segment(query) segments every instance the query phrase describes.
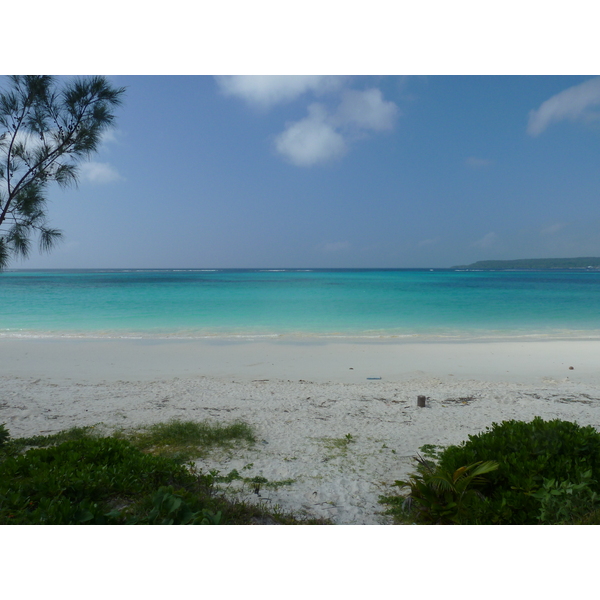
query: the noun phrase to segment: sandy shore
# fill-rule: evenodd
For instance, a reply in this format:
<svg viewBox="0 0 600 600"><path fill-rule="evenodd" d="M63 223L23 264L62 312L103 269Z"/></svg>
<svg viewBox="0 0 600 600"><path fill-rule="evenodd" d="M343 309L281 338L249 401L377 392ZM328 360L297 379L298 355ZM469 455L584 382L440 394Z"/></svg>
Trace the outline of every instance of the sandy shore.
<svg viewBox="0 0 600 600"><path fill-rule="evenodd" d="M261 475L272 481L295 480L276 490L262 489L255 498L297 513L330 518L337 524L386 524L377 500L388 484L412 471L411 457L424 444L455 444L493 424L507 419L560 418L600 428L600 341L543 341L474 343L361 342L251 341L233 342L198 340L124 340L0 339L0 423L6 422L12 437L54 432L74 426L103 423L110 427L133 427L174 418L198 420L245 421L254 427L260 440L256 447L230 457L226 453L199 464L203 469L242 470L247 477ZM344 450L333 442L350 434L353 439ZM417 394L429 396L427 408L417 408Z"/></svg>

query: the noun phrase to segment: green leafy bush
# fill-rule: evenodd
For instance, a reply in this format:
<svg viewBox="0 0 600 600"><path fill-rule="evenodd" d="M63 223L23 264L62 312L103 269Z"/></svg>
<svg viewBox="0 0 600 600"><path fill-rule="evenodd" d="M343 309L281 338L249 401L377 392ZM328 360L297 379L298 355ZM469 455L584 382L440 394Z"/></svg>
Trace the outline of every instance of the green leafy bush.
<svg viewBox="0 0 600 600"><path fill-rule="evenodd" d="M182 457L189 453L206 452L208 448L231 448L240 442L252 443L254 439L251 428L242 422L229 425L168 422L139 432L130 432L128 437L100 437L98 427L75 428L46 436L11 439L0 450L0 524L261 524L326 524L322 519L297 519L279 508L228 499L216 485L220 479L217 472L201 473L192 464L182 465ZM267 482L262 478L246 479L235 473L232 479L240 479L253 485L280 486L290 482Z"/></svg>
<svg viewBox="0 0 600 600"><path fill-rule="evenodd" d="M409 488L409 496L399 496L382 497L380 501L391 506L388 512L402 520L404 515L422 524L460 524L468 519L473 502L483 498L477 487L485 483L484 475L498 468L498 463L492 461L480 462L461 467L452 472L444 470L430 461L417 457L417 472L406 481L396 481L394 485L401 489Z"/></svg>
<svg viewBox="0 0 600 600"><path fill-rule="evenodd" d="M541 523L560 524L570 523L585 518L592 513L600 509L600 496L590 487L597 482L591 479L591 471L587 471L581 477L579 484L568 481L558 482L554 479L545 479L542 488L531 495L540 501L540 513L538 518Z"/></svg>
<svg viewBox="0 0 600 600"><path fill-rule="evenodd" d="M591 426L582 427L574 423L560 420L545 421L537 416L532 422L508 421L499 424L495 423L483 433L472 436L463 444L446 448L439 456L439 468L452 472L464 465L469 465L476 462L494 460L499 463L498 469L490 473L479 489L486 500L474 500L468 523L507 524L535 524L540 522L542 514L546 523L551 516L561 522L566 522L588 509L593 511L594 505L591 501L594 493L600 493L600 487L597 480L600 476L600 434ZM558 508L570 496L573 503L573 513ZM541 513L544 490L546 494L554 498L554 507L550 501L545 499L545 512ZM552 493L553 488L558 494Z"/></svg>
<svg viewBox="0 0 600 600"><path fill-rule="evenodd" d="M214 513L206 509L202 509L194 512L183 496L175 493L172 486L165 487L163 486L153 495L151 500L152 508L148 513L142 516L129 519L128 524L173 525L204 524L204 525L211 524L216 525L220 524L221 518L221 512Z"/></svg>
<svg viewBox="0 0 600 600"><path fill-rule="evenodd" d="M4 424L0 424L0 447L4 446L8 441L10 439L10 435L8 430L6 429L6 425Z"/></svg>
<svg viewBox="0 0 600 600"><path fill-rule="evenodd" d="M98 524L125 523L131 508L156 492L161 486L172 485L181 488L193 486L198 480L185 467L168 458L145 454L132 446L128 441L109 438L90 438L66 442L54 447L33 449L22 455L8 457L0 463L0 523L61 524L93 523ZM195 511L202 510L202 506L191 508Z"/></svg>

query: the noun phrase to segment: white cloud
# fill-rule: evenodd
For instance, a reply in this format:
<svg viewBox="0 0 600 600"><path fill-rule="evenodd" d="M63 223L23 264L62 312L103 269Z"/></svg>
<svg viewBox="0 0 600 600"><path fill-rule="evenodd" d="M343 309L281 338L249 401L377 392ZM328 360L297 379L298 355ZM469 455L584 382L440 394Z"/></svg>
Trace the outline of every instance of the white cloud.
<svg viewBox="0 0 600 600"><path fill-rule="evenodd" d="M116 143L118 142L121 136L121 132L114 128L106 128L102 133L100 138L101 144Z"/></svg>
<svg viewBox="0 0 600 600"><path fill-rule="evenodd" d="M484 168L492 165L493 161L489 159L480 158L471 156L466 159L465 162L466 166L476 169L480 168Z"/></svg>
<svg viewBox="0 0 600 600"><path fill-rule="evenodd" d="M343 92L341 103L333 113L329 113L323 105L315 103L308 107L309 116L304 119L290 124L275 140L276 150L297 166L310 166L342 157L348 150L350 138L355 139L368 130L382 131L393 128L399 109L393 102L383 100L381 91L377 89L371 89L364 91L347 90Z"/></svg>
<svg viewBox="0 0 600 600"><path fill-rule="evenodd" d="M563 91L542 103L538 110L530 111L527 132L534 137L540 134L551 124L567 119L574 121L595 119L599 118L600 114L591 110L592 107L600 104L600 76Z"/></svg>
<svg viewBox="0 0 600 600"><path fill-rule="evenodd" d="M323 93L339 89L344 78L332 76L306 76L284 75L264 75L260 76L244 75L216 76L217 84L223 94L240 98L251 104L264 108L268 108L280 103L290 102L307 92Z"/></svg>
<svg viewBox="0 0 600 600"><path fill-rule="evenodd" d="M330 123L327 112L323 106L315 103L308 107L309 116L302 120L289 124L286 128L275 140L275 146L278 152L287 158L294 164L298 166L311 166L317 163L339 158L347 152L347 145L342 135L336 131Z"/></svg>
<svg viewBox="0 0 600 600"><path fill-rule="evenodd" d="M384 100L381 90L373 88L362 91L347 89L349 78L334 76L216 76L216 81L223 94L240 98L255 106L267 109L277 104L293 101L304 94L319 95L334 93L340 100L337 108L327 108L321 103L314 103L308 106L308 116L298 121L287 124L285 130L275 137L275 150L295 165L306 167L340 158L347 152L351 141L356 141L364 137L366 132L392 130L400 111L394 102Z"/></svg>
<svg viewBox="0 0 600 600"><path fill-rule="evenodd" d="M495 243L498 238L497 234L493 232L489 232L484 236L480 239L473 243L472 246L480 248L487 248L491 246Z"/></svg>
<svg viewBox="0 0 600 600"><path fill-rule="evenodd" d="M80 174L83 179L92 183L99 184L109 183L123 179L116 169L109 164L90 161L80 165Z"/></svg>
<svg viewBox="0 0 600 600"><path fill-rule="evenodd" d="M399 113L398 107L392 101L384 101L380 89L373 88L364 91L350 90L343 91L342 100L335 117L342 124L354 125L363 129L370 129L378 131L389 130L393 128L396 117Z"/></svg>

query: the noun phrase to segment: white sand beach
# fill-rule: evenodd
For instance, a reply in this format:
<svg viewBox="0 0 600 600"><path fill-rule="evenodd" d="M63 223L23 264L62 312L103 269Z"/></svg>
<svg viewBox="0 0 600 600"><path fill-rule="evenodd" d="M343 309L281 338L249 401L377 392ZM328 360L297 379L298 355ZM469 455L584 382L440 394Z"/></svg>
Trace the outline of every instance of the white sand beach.
<svg viewBox="0 0 600 600"><path fill-rule="evenodd" d="M237 452L232 459L224 452L198 464L203 470L218 469L223 473L253 464L243 472L249 477L261 475L272 481L295 480L276 490L260 489L260 497L250 492L248 496L295 513L328 518L337 524L389 524L377 497L391 489L387 486L412 471L412 458L422 444L457 444L494 423L509 419L560 418L600 428L600 340L463 342L329 341L282 340L264 341L85 339L0 339L0 423L5 423L13 437L50 433L75 426L103 423L109 427L134 427L175 418L186 420L245 421L254 427L259 440L254 448ZM345 438L349 433L352 440L345 449L336 447L332 440ZM417 395L428 396L427 407L417 408Z"/></svg>

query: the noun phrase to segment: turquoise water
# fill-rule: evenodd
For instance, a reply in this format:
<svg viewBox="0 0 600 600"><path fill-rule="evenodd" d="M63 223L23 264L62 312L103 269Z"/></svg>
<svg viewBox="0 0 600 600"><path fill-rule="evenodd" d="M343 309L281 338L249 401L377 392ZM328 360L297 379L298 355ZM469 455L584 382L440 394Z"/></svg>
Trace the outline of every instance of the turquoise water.
<svg viewBox="0 0 600 600"><path fill-rule="evenodd" d="M170 337L199 338L208 337L241 338L290 336L435 339L456 339L520 337L600 338L600 271L532 272L461 272L446 270L295 270L274 271L251 270L92 270L88 271L11 271L0 274L0 337L80 336L87 337Z"/></svg>

